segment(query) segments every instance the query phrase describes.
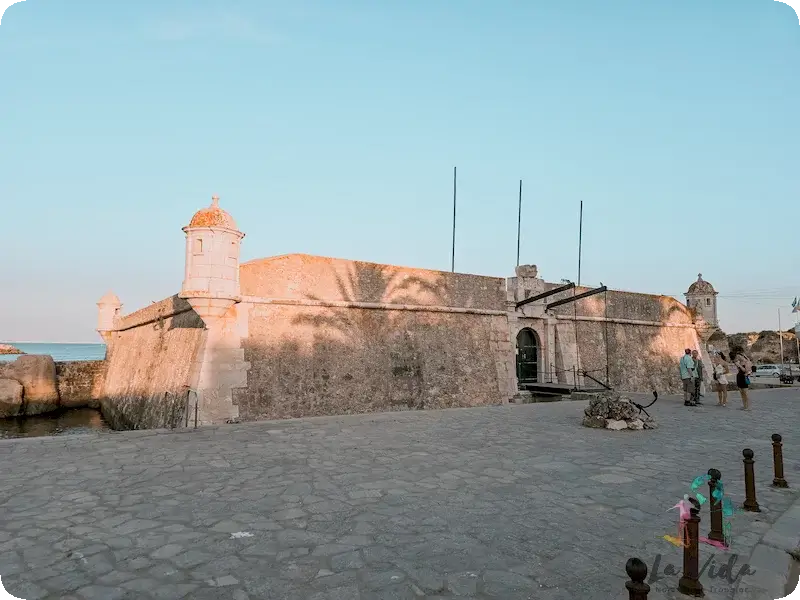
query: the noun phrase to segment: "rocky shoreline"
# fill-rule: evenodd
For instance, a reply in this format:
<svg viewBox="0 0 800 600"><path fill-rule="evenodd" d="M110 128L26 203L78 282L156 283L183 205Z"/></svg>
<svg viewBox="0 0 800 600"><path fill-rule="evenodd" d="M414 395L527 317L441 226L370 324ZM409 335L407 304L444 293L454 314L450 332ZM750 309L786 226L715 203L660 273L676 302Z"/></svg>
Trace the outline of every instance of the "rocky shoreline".
<svg viewBox="0 0 800 600"><path fill-rule="evenodd" d="M22 355L27 354L19 349L9 344L0 343L0 355Z"/></svg>
<svg viewBox="0 0 800 600"><path fill-rule="evenodd" d="M0 361L0 419L18 417L39 415L65 409L88 407L93 408L100 408L99 395L105 368L104 361L77 361L55 362L50 355L40 355L24 354L11 361Z"/></svg>

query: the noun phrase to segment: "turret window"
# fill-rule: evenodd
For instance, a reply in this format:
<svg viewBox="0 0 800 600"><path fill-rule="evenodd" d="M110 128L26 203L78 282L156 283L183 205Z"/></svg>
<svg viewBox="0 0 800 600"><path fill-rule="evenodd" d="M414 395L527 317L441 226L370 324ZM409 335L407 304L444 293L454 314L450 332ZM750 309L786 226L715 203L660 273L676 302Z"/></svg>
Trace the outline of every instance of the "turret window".
<svg viewBox="0 0 800 600"><path fill-rule="evenodd" d="M196 238L194 241L194 247L193 252L195 255L204 253L203 252L203 242L202 238Z"/></svg>
<svg viewBox="0 0 800 600"><path fill-rule="evenodd" d="M706 306L711 306L711 299L707 298L706 301Z"/></svg>

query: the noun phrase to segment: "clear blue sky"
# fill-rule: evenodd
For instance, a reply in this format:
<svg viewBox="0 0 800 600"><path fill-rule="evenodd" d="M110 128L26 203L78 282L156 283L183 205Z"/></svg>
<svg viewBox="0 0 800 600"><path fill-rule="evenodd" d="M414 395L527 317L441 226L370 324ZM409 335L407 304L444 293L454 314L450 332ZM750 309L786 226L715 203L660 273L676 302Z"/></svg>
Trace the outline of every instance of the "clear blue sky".
<svg viewBox="0 0 800 600"><path fill-rule="evenodd" d="M445 0L366 1L136 1L28 0L8 8L0 27L0 249L0 339L15 341L95 341L96 300L113 288L129 312L177 292L183 276L184 236L180 228L217 192L244 232L243 259L297 252L445 270L450 270L453 165L459 169L456 271L511 277L516 259L517 181L524 179L522 262L538 264L544 279L576 278L579 201L584 200L583 283L680 296L700 272L719 289L722 325L728 332L776 328L778 305L788 325L790 300L800 293L798 246L800 174L800 25L792 7L770 0L579 0L570 2Z"/></svg>

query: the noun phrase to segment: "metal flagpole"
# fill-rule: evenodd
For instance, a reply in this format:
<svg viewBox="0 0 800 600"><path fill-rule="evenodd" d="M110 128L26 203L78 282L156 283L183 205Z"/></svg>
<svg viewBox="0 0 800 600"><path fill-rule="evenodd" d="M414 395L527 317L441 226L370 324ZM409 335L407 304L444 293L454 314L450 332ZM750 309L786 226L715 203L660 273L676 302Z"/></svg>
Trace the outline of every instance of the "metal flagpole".
<svg viewBox="0 0 800 600"><path fill-rule="evenodd" d="M453 182L453 220L452 243L451 268L451 272L454 272L455 250L456 228L456 211L457 175L457 169L458 168L454 167Z"/></svg>
<svg viewBox="0 0 800 600"><path fill-rule="evenodd" d="M579 229L578 270L577 284L573 289L573 296L577 294L577 289L580 285L581 271L582 236L583 200L580 203ZM576 366L580 365L580 355L578 335L577 302L573 301L573 309L576 349ZM577 370L575 372L576 381L574 383L576 391L578 389Z"/></svg>
<svg viewBox="0 0 800 600"><path fill-rule="evenodd" d="M522 197L522 185L523 181L520 179L519 186L519 191L518 214L518 224L517 247L517 258L516 265L519 266L520 262L520 246L521 224L521 219Z"/></svg>
<svg viewBox="0 0 800 600"><path fill-rule="evenodd" d="M781 361L781 369L785 368L784 367L784 350L782 333L781 326L781 321L780 308L778 308L778 330L780 343Z"/></svg>
<svg viewBox="0 0 800 600"><path fill-rule="evenodd" d="M577 286L580 287L581 275L581 265L582 243L582 225L583 205L583 201L581 201L580 204L579 230L579 240L578 267Z"/></svg>

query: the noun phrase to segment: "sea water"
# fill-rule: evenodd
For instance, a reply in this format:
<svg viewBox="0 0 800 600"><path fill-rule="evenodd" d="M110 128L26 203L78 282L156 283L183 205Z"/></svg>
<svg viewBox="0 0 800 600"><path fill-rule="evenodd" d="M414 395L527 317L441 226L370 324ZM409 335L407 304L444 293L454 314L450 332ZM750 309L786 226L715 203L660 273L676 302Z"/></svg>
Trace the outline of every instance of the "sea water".
<svg viewBox="0 0 800 600"><path fill-rule="evenodd" d="M68 435L86 433L93 431L102 431L110 429L98 410L87 408L63 410L34 416L0 419L0 439L9 438ZM29 355L50 355L56 361L104 360L106 349L105 344L3 342L11 345ZM20 355L0 355L0 362L8 362L16 360Z"/></svg>
<svg viewBox="0 0 800 600"><path fill-rule="evenodd" d="M3 342L11 345L27 354L40 355L50 355L56 361L69 361L102 360L105 358L106 348L105 344L99 343L47 343ZM0 355L0 361L13 361L21 355Z"/></svg>

